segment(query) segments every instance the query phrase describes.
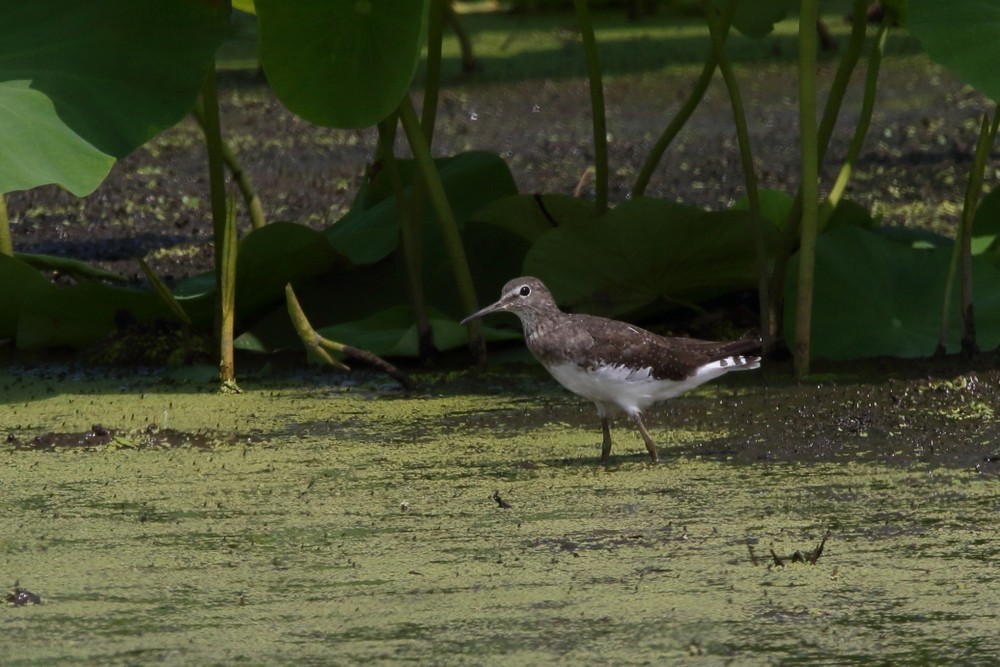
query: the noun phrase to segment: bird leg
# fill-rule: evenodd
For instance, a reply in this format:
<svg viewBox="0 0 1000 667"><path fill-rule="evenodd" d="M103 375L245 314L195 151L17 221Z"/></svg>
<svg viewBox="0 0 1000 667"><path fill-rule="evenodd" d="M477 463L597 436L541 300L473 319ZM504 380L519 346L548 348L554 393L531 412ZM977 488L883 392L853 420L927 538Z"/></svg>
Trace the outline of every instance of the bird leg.
<svg viewBox="0 0 1000 667"><path fill-rule="evenodd" d="M652 463L658 463L658 454L657 447L644 425L641 419L641 415L637 412L631 415L632 418L636 423L650 455Z"/></svg>
<svg viewBox="0 0 1000 667"><path fill-rule="evenodd" d="M601 421L603 433L601 460L602 465L607 467L608 461L612 446L608 416L601 416Z"/></svg>

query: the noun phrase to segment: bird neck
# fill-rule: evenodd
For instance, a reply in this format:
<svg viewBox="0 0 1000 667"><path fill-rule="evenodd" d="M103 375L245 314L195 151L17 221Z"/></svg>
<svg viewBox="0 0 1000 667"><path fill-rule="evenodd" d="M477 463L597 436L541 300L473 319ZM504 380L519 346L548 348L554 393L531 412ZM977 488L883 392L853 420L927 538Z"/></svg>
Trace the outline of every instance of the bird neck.
<svg viewBox="0 0 1000 667"><path fill-rule="evenodd" d="M530 341L545 333L555 327L566 314L555 307L544 310L532 310L519 313L523 328L526 340Z"/></svg>

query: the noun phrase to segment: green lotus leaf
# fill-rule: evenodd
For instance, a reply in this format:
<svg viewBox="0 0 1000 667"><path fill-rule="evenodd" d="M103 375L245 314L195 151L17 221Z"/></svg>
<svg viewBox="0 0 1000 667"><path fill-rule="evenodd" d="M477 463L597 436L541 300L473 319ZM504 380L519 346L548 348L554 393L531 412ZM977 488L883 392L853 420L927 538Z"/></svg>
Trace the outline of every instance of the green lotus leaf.
<svg viewBox="0 0 1000 667"><path fill-rule="evenodd" d="M399 242L399 212L395 199L386 185L388 176L383 169L375 179L360 190L349 212L324 232L333 247L357 265L370 264L381 260L396 249ZM507 164L496 154L480 151L471 151L451 157L434 160L454 216L460 226L486 205L496 200L516 193L516 186ZM397 160L406 196L411 194L414 175L413 160ZM432 222L436 225L433 207L426 201L424 225Z"/></svg>
<svg viewBox="0 0 1000 667"><path fill-rule="evenodd" d="M216 51L229 30L230 4L224 0L144 0L140 2L93 0L84 3L67 0L33 0L29 2L9 2L0 4L0 24L5 34L0 42L0 123L4 142L0 157L0 193L56 182L80 197L93 191L106 176L116 158L123 157L164 129L172 126L191 110Z"/></svg>
<svg viewBox="0 0 1000 667"><path fill-rule="evenodd" d="M945 284L952 249L945 246L929 249L917 249L857 226L844 226L823 234L817 239L811 337L811 353L814 358L841 360L876 356L925 357L934 353L938 343ZM977 335L982 349L993 349L1000 343L1000 273L989 262L977 257L972 259ZM792 341L796 310L796 293L798 256L790 263L785 298L786 310L784 316L786 338ZM959 347L957 286L952 301L951 328L948 339L948 351L955 352Z"/></svg>
<svg viewBox="0 0 1000 667"><path fill-rule="evenodd" d="M290 282L294 283L314 277L338 264L344 267L348 262L331 248L322 233L298 224L283 222L273 222L246 235L239 243L236 283L236 305L238 322L245 326L277 304L284 304L285 285ZM204 273L180 283L175 289L174 295L196 325L207 328L211 325L215 310L215 281L213 273Z"/></svg>
<svg viewBox="0 0 1000 667"><path fill-rule="evenodd" d="M57 347L79 348L93 344L112 333L122 320L145 322L157 319L170 320L174 319L166 305L152 293L91 282L85 282L67 287L55 287L22 304L18 323L16 343L19 350L33 350Z"/></svg>
<svg viewBox="0 0 1000 667"><path fill-rule="evenodd" d="M772 32L776 23L784 19L788 14L790 8L797 7L797 3L787 0L746 0L737 3L735 13L733 17L733 26L741 33L749 37L758 38L766 36ZM721 11L727 3L727 0L714 0L714 4Z"/></svg>
<svg viewBox="0 0 1000 667"><path fill-rule="evenodd" d="M368 127L388 116L398 105L407 92L421 52L423 23L426 15L426 0L358 0L344 1L314 0L256 0L261 60L269 82L279 99L294 113L318 125L342 128Z"/></svg>
<svg viewBox="0 0 1000 667"><path fill-rule="evenodd" d="M24 304L34 302L57 289L45 276L24 262L4 254L0 253L0 339L10 339L16 336L19 318Z"/></svg>
<svg viewBox="0 0 1000 667"><path fill-rule="evenodd" d="M930 58L949 69L965 82L991 98L995 102L1000 102L1000 70L995 66L1000 59L1000 4L994 0L908 0L905 6L905 26L920 41Z"/></svg>
<svg viewBox="0 0 1000 667"><path fill-rule="evenodd" d="M539 277L552 289L562 303L575 310L612 317L633 313L654 303L690 304L737 291L755 288L757 283L753 224L749 212L737 210L710 212L674 202L647 198L637 198L621 204L601 219L572 221L543 234L533 245L524 261L524 273Z"/></svg>

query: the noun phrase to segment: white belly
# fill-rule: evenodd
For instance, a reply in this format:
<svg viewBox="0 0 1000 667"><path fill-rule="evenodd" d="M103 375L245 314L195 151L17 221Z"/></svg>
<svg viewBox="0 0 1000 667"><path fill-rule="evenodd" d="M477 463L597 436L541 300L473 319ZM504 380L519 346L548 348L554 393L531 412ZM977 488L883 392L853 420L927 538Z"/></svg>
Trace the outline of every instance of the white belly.
<svg viewBox="0 0 1000 667"><path fill-rule="evenodd" d="M759 363L754 365L741 364L732 358L703 365L689 377L679 381L652 378L650 368L632 369L622 366L602 366L588 371L573 363L566 363L550 367L549 371L558 382L569 390L598 404L599 411L603 412L605 408L616 406L630 415L637 414L654 403L678 396L695 387L718 377L732 370L739 370L759 367Z"/></svg>

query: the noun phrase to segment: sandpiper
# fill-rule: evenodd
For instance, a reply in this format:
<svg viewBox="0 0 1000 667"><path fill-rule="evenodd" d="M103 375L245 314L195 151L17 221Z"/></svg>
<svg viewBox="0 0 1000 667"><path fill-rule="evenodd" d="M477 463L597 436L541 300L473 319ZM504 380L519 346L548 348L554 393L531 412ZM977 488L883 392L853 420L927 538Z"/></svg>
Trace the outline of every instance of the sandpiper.
<svg viewBox="0 0 1000 667"><path fill-rule="evenodd" d="M521 277L507 282L498 301L465 318L462 324L494 312L511 312L521 319L527 347L533 355L562 386L595 403L603 431L601 461L606 467L611 449L609 416L619 408L636 422L653 463L658 461L657 447L641 420L641 412L654 403L672 398L730 371L760 368L760 357L746 355L760 347L760 340L753 338L721 342L673 337L663 337L627 323L585 314L569 314L560 310L546 286L535 277Z"/></svg>

